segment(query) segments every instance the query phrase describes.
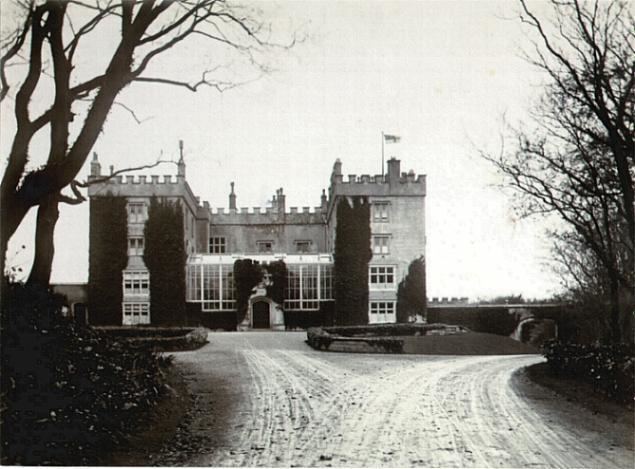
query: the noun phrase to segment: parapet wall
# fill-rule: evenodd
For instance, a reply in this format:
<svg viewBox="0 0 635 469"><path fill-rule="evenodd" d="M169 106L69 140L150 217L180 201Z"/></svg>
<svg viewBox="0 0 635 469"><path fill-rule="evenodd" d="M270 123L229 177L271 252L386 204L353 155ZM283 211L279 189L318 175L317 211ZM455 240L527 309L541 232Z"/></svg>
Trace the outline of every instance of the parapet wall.
<svg viewBox="0 0 635 469"><path fill-rule="evenodd" d="M290 207L288 211L282 212L278 212L270 207L254 207L250 208L242 207L237 210L230 210L223 208L209 209L210 213L210 223L220 225L228 225L232 224L243 225L266 224L324 224L324 214L321 207ZM209 204L205 201L203 206L209 208Z"/></svg>
<svg viewBox="0 0 635 469"><path fill-rule="evenodd" d="M89 197L96 197L110 193L115 196L128 197L167 197L182 198L195 215L198 211L199 203L198 198L194 196L189 186L183 177L171 175L153 175L149 176L139 175L119 175L100 183L89 185L88 192ZM88 181L93 181L99 177L89 176Z"/></svg>
<svg viewBox="0 0 635 469"><path fill-rule="evenodd" d="M338 195L353 196L357 195L378 196L425 196L426 192L426 176L412 173L402 173L398 180L391 182L387 176L375 175L376 176L364 175L358 176L354 174L348 175L345 181L343 175L334 174L331 180L332 184L329 190L331 197Z"/></svg>

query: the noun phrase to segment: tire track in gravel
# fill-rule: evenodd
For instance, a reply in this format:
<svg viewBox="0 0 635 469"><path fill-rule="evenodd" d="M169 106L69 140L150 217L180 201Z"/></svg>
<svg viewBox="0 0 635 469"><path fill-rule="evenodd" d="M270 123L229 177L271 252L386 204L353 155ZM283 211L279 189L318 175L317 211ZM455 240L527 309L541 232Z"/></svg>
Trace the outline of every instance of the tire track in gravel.
<svg viewBox="0 0 635 469"><path fill-rule="evenodd" d="M247 382L239 408L232 421L234 428L229 445L189 460L199 466L321 466L534 467L632 467L633 447L620 443L609 448L606 426L597 431L592 427L598 417L585 414L589 421L572 427L569 414L581 411L571 404L571 410L561 403L527 399L516 390L512 376L517 369L542 360L539 356L411 356L329 353L313 351L293 342L299 335L250 333L244 335L244 343L226 342L223 346L234 346L246 370L240 374Z"/></svg>

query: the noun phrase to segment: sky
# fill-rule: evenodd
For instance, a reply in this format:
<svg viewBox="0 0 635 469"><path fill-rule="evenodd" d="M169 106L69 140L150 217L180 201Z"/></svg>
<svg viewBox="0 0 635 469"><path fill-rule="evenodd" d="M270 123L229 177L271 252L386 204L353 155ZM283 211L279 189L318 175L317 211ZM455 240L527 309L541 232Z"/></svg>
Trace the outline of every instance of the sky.
<svg viewBox="0 0 635 469"><path fill-rule="evenodd" d="M276 49L264 57L274 70L260 78L238 58L198 40L170 52L149 73L197 82L203 69L218 66L220 76L243 84L222 93L208 87L193 94L185 89L137 82L124 90L113 108L95 148L103 168L133 166L178 157L178 141L183 139L188 181L195 194L215 207L226 207L230 182L235 181L239 207L267 206L277 188L284 187L288 206L317 206L328 181L335 158L341 158L344 174L377 174L381 172L381 132L400 135L401 143L386 145L386 157L395 156L401 160L401 169L427 175L426 218L427 296L484 298L512 294L541 299L560 290L560 283L549 266L549 241L544 237L545 223L516 217L508 192L501 189L502 178L479 155L479 150L499 152L505 122L522 122L539 95L544 78L521 58L521 49L529 47L529 38L512 17L518 6L509 1L294 1L257 3L280 41L288 40L294 31L301 40L290 50ZM62 206L56 237L52 282L86 282L88 267L88 203L77 206ZM34 209L14 238L8 254L8 263L28 269L32 258ZM86 47L76 73L97 71L108 54L93 52L111 49L117 31L104 29ZM2 104L0 146L6 156L13 133L11 108ZM147 174L175 174L176 167L165 163ZM35 166L40 143L36 142L31 150ZM544 2L533 3L538 13L545 10ZM88 163L78 178L86 179ZM133 109L140 125L125 108Z"/></svg>

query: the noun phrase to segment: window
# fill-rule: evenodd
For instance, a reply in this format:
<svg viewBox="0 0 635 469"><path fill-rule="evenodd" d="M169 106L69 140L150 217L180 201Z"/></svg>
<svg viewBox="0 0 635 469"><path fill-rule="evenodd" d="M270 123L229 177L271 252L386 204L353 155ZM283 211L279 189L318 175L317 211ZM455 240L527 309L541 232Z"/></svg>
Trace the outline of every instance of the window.
<svg viewBox="0 0 635 469"><path fill-rule="evenodd" d="M389 202L373 202L372 206L373 220L375 222L389 222L389 212L388 214L389 206Z"/></svg>
<svg viewBox="0 0 635 469"><path fill-rule="evenodd" d="M150 324L149 307L149 303L145 302L124 302L123 305L123 319L122 323L125 325L146 324Z"/></svg>
<svg viewBox="0 0 635 469"><path fill-rule="evenodd" d="M143 255L144 245L144 239L141 237L132 237L128 239L128 255L132 256L136 255L140 256Z"/></svg>
<svg viewBox="0 0 635 469"><path fill-rule="evenodd" d="M216 254L226 253L226 237L209 237L209 253Z"/></svg>
<svg viewBox="0 0 635 469"><path fill-rule="evenodd" d="M369 322L373 323L377 323L394 322L396 318L395 313L395 301L371 301L369 311L370 313Z"/></svg>
<svg viewBox="0 0 635 469"><path fill-rule="evenodd" d="M128 202L128 219L129 223L143 223L146 221L147 217L146 205L142 202Z"/></svg>
<svg viewBox="0 0 635 469"><path fill-rule="evenodd" d="M187 283L187 296L188 301L193 301L202 303L202 311L229 311L235 309L235 287L233 277L233 265L215 265L196 265L188 266Z"/></svg>
<svg viewBox="0 0 635 469"><path fill-rule="evenodd" d="M369 280L371 289L394 289L395 285L394 278L394 266L370 266Z"/></svg>
<svg viewBox="0 0 635 469"><path fill-rule="evenodd" d="M272 252L273 241L257 241L257 251L262 253L263 252Z"/></svg>
<svg viewBox="0 0 635 469"><path fill-rule="evenodd" d="M123 273L123 285L124 289L123 292L124 296L129 295L145 295L149 294L149 272L145 271L141 271L135 272L129 271Z"/></svg>
<svg viewBox="0 0 635 469"><path fill-rule="evenodd" d="M311 265L289 265L287 274L288 280L286 295L284 305L286 309L301 310L318 310L321 299L331 299L332 294L330 290L328 298L321 296L325 293L318 288L324 284L321 278L322 266L315 264ZM328 284L330 286L332 277L329 269Z"/></svg>
<svg viewBox="0 0 635 469"><path fill-rule="evenodd" d="M311 245L313 243L309 240L296 240L295 242L296 252L301 253L309 253L310 251Z"/></svg>
<svg viewBox="0 0 635 469"><path fill-rule="evenodd" d="M333 300L333 275L332 273L333 269L333 265L320 265L320 300Z"/></svg>
<svg viewBox="0 0 635 469"><path fill-rule="evenodd" d="M389 253L389 236L381 235L374 235L372 238L373 254L385 255Z"/></svg>

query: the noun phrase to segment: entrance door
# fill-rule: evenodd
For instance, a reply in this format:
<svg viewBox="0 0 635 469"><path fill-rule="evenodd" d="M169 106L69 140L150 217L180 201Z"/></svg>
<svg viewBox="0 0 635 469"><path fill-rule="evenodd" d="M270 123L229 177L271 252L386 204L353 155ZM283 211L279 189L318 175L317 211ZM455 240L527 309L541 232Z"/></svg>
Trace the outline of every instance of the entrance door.
<svg viewBox="0 0 635 469"><path fill-rule="evenodd" d="M252 307L253 318L252 323L252 328L270 328L270 314L269 303L264 301L259 301L254 303Z"/></svg>

